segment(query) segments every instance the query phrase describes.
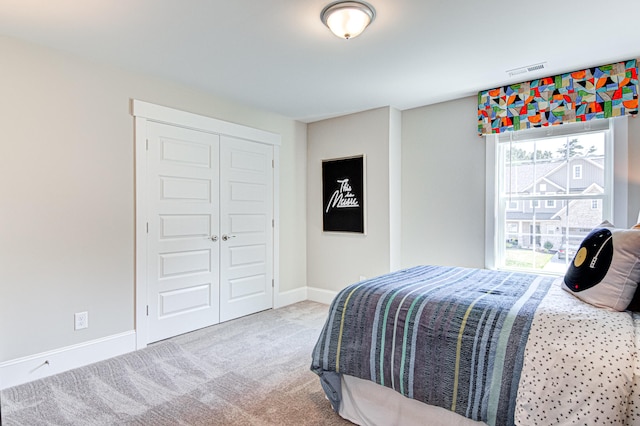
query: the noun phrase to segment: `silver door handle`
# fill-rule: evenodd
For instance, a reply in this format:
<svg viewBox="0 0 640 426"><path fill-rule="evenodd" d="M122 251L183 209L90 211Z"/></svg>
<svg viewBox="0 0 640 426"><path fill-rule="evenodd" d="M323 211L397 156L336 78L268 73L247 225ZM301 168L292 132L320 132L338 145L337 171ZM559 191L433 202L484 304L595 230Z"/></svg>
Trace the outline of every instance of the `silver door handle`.
<svg viewBox="0 0 640 426"><path fill-rule="evenodd" d="M212 235L210 238L213 242L217 242L218 241L218 237L217 235Z"/></svg>
<svg viewBox="0 0 640 426"><path fill-rule="evenodd" d="M229 239L237 237L234 235L229 235L229 236L225 234L222 235L222 240L225 241L229 240Z"/></svg>

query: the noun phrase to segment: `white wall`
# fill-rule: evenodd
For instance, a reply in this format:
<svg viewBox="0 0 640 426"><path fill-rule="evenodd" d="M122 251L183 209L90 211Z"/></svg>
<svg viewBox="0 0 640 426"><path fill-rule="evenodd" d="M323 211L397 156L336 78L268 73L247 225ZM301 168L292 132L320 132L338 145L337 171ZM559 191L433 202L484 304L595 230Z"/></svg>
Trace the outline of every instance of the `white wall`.
<svg viewBox="0 0 640 426"><path fill-rule="evenodd" d="M0 36L2 63L0 70L0 267L0 362L81 343L132 330L134 326L134 165L133 119L130 113L130 100L134 98L281 134L280 203L280 290L284 292L306 286L306 217L304 212L306 180L306 125L274 114L255 110L168 82L82 60L66 54ZM73 313L89 311L89 329L73 331Z"/></svg>
<svg viewBox="0 0 640 426"><path fill-rule="evenodd" d="M468 97L463 99L402 111L402 262L405 267L422 264L461 266L482 268L484 264L485 188L485 154L484 139L477 135L477 97Z"/></svg>
<svg viewBox="0 0 640 426"><path fill-rule="evenodd" d="M391 253L392 229L398 229L390 225L390 181L398 188L400 184L389 178L391 173L398 173L396 163L390 163L390 152L399 153L399 131L399 113L387 107L308 124L307 226L307 281L310 288L335 292L356 281L362 276L373 277L390 271L392 257ZM322 160L352 156L366 154L366 183L365 208L367 235L343 233L322 233L322 197L321 168Z"/></svg>

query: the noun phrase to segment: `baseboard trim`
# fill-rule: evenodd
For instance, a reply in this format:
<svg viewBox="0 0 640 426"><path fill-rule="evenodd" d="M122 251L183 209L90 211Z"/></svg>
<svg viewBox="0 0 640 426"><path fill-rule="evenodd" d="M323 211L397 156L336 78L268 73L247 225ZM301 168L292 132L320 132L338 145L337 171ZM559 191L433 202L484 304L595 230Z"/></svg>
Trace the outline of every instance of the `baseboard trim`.
<svg viewBox="0 0 640 426"><path fill-rule="evenodd" d="M279 308L296 303L307 300L307 287L302 287L295 289L279 293L278 293L274 301L274 308Z"/></svg>
<svg viewBox="0 0 640 426"><path fill-rule="evenodd" d="M133 330L126 332L66 347L0 363L0 390L15 386L114 357L136 350L136 332ZM306 300L327 304L330 304L338 292L334 291L311 287L302 287L277 294L274 303L274 308L279 308Z"/></svg>
<svg viewBox="0 0 640 426"><path fill-rule="evenodd" d="M329 290L311 287L307 287L307 298L308 300L326 304L330 304L336 296L337 296L338 292Z"/></svg>
<svg viewBox="0 0 640 426"><path fill-rule="evenodd" d="M32 381L127 353L136 350L136 334L134 330L58 349L0 363L0 390Z"/></svg>

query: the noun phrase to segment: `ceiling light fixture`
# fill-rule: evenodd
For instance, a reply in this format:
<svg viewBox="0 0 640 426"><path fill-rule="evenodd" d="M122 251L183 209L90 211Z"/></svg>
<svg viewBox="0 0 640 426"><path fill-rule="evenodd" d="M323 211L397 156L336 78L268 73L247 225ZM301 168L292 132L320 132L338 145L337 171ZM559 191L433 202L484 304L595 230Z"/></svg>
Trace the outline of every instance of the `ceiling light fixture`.
<svg viewBox="0 0 640 426"><path fill-rule="evenodd" d="M362 33L367 26L376 18L375 9L370 5L361 1L336 1L326 6L321 13L321 21L337 36L346 39L355 37Z"/></svg>

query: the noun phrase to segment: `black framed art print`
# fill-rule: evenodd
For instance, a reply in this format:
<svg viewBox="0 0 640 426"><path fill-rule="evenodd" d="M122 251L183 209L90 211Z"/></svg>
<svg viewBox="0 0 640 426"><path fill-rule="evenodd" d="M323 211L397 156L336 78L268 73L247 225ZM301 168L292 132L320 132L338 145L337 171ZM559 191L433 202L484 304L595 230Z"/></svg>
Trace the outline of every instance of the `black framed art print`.
<svg viewBox="0 0 640 426"><path fill-rule="evenodd" d="M323 232L338 232L365 233L365 207L364 203L365 185L365 170L364 155L351 157L326 160L322 161L323 211Z"/></svg>

